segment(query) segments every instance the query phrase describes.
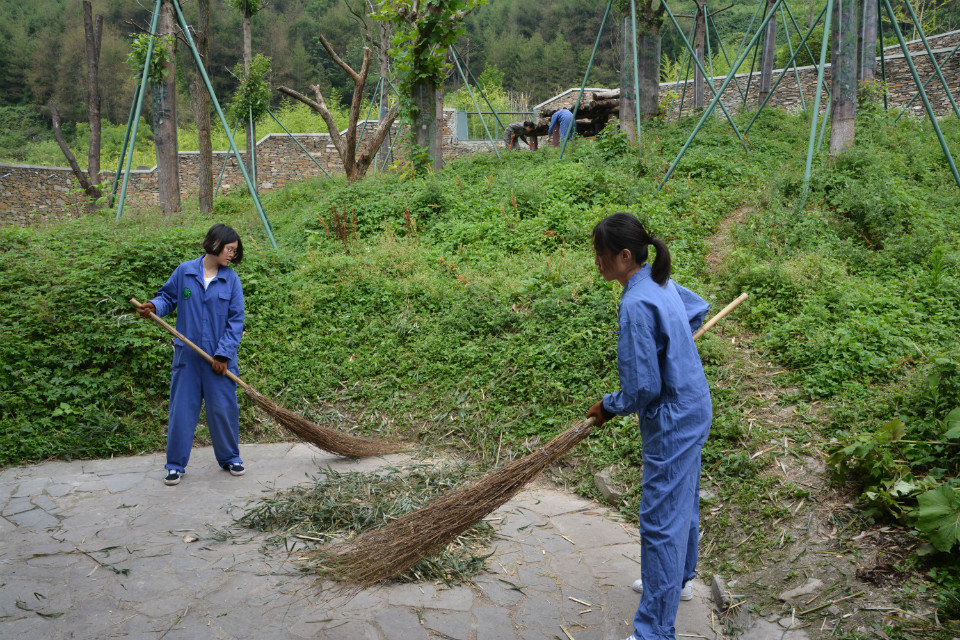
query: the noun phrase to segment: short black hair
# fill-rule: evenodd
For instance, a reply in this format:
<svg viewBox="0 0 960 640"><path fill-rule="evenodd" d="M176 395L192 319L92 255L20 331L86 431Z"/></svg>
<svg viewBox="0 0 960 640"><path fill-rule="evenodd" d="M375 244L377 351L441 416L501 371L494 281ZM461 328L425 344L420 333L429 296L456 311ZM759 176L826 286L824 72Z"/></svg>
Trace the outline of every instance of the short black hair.
<svg viewBox="0 0 960 640"><path fill-rule="evenodd" d="M208 254L219 256L222 251L224 246L234 242L238 243L237 251L231 261L234 265L241 263L243 258L243 245L238 233L233 228L221 223L217 223L209 229L203 242L203 249Z"/></svg>
<svg viewBox="0 0 960 640"><path fill-rule="evenodd" d="M530 121L524 121L523 123L523 127L526 128L535 128L535 126L534 122Z"/></svg>

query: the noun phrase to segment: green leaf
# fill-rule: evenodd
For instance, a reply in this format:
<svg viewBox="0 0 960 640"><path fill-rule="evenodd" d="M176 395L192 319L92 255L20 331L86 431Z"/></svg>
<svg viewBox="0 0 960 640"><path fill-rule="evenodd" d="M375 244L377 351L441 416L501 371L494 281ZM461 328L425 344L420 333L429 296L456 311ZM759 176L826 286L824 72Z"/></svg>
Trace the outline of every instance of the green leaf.
<svg viewBox="0 0 960 640"><path fill-rule="evenodd" d="M947 430L944 435L945 438L950 439L960 438L960 407L959 407L952 410L946 417L945 422Z"/></svg>
<svg viewBox="0 0 960 640"><path fill-rule="evenodd" d="M906 427L905 423L899 419L893 419L884 424L880 428L880 432L888 437L888 442L895 442L901 439L905 435Z"/></svg>
<svg viewBox="0 0 960 640"><path fill-rule="evenodd" d="M941 485L940 487L922 494L918 497L919 506L914 512L915 526L927 536L930 541L938 550L946 552L956 543L960 541L960 493L948 485Z"/></svg>

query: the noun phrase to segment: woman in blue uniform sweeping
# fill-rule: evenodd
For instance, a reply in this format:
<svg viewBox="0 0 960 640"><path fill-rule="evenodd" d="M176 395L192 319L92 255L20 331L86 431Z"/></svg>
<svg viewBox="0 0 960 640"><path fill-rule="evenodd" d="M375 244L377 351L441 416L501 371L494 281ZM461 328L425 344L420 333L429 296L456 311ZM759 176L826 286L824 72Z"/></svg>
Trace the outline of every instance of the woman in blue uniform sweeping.
<svg viewBox="0 0 960 640"><path fill-rule="evenodd" d="M618 366L621 390L604 395L586 414L600 424L618 415L638 414L642 445L643 473L639 518L641 537L641 580L633 587L642 592L630 640L676 639L675 621L682 590L685 596L693 596L687 583L694 578L698 555L698 518L701 451L709 432L713 415L709 388L692 335L705 318L710 306L696 294L670 280L671 257L664 242L648 234L638 219L628 213L616 213L602 220L593 230L595 262L604 280L618 280L624 288L619 309ZM657 251L652 265L646 263L650 245Z"/></svg>
<svg viewBox="0 0 960 640"><path fill-rule="evenodd" d="M243 256L243 247L239 235L229 226L218 224L210 228L203 242L204 255L179 265L153 299L140 306L138 313L146 319L151 312L162 317L177 309L176 329L215 358L212 365L175 338L170 391L170 400L164 484L171 485L179 484L189 460L201 406L205 402L207 422L216 458L221 467L237 477L246 473L239 454L239 410L235 383L224 375L227 371L238 374L237 354L244 323L244 297L239 277L229 265L241 263Z"/></svg>

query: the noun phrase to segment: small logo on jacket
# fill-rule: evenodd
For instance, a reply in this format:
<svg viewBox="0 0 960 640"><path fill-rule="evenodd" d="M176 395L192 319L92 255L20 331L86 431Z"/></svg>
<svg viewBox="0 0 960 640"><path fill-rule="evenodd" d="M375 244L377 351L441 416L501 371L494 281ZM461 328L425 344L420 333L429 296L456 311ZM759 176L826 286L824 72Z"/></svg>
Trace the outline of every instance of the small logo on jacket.
<svg viewBox="0 0 960 640"><path fill-rule="evenodd" d="M191 291L189 288L185 287L183 291L183 292L182 296L184 300L188 299L191 295Z"/></svg>

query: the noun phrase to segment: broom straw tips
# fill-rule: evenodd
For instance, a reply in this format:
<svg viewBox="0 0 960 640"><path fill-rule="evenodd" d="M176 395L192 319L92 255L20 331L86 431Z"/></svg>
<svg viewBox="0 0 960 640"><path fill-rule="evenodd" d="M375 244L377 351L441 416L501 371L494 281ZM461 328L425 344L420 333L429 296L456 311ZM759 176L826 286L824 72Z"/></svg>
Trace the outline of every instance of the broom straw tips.
<svg viewBox="0 0 960 640"><path fill-rule="evenodd" d="M319 425L280 406L232 373L228 371L228 377L238 384L249 398L279 424L285 427L300 439L326 451L352 458L359 458L382 455L395 452L401 448L400 444L363 437L353 436L331 428ZM151 313L150 317L160 326L176 337L206 360L213 361L212 357L185 336L155 314ZM129 301L139 309L142 305L135 299Z"/></svg>
<svg viewBox="0 0 960 640"><path fill-rule="evenodd" d="M593 418L580 421L553 438L539 450L513 461L472 483L465 485L386 525L366 532L344 542L313 551L305 556L318 560L314 567L321 576L361 588L384 583L395 578L421 561L435 554L465 531L508 501L551 464L571 450L593 431ZM748 297L745 292L710 319L694 337L698 338Z"/></svg>

